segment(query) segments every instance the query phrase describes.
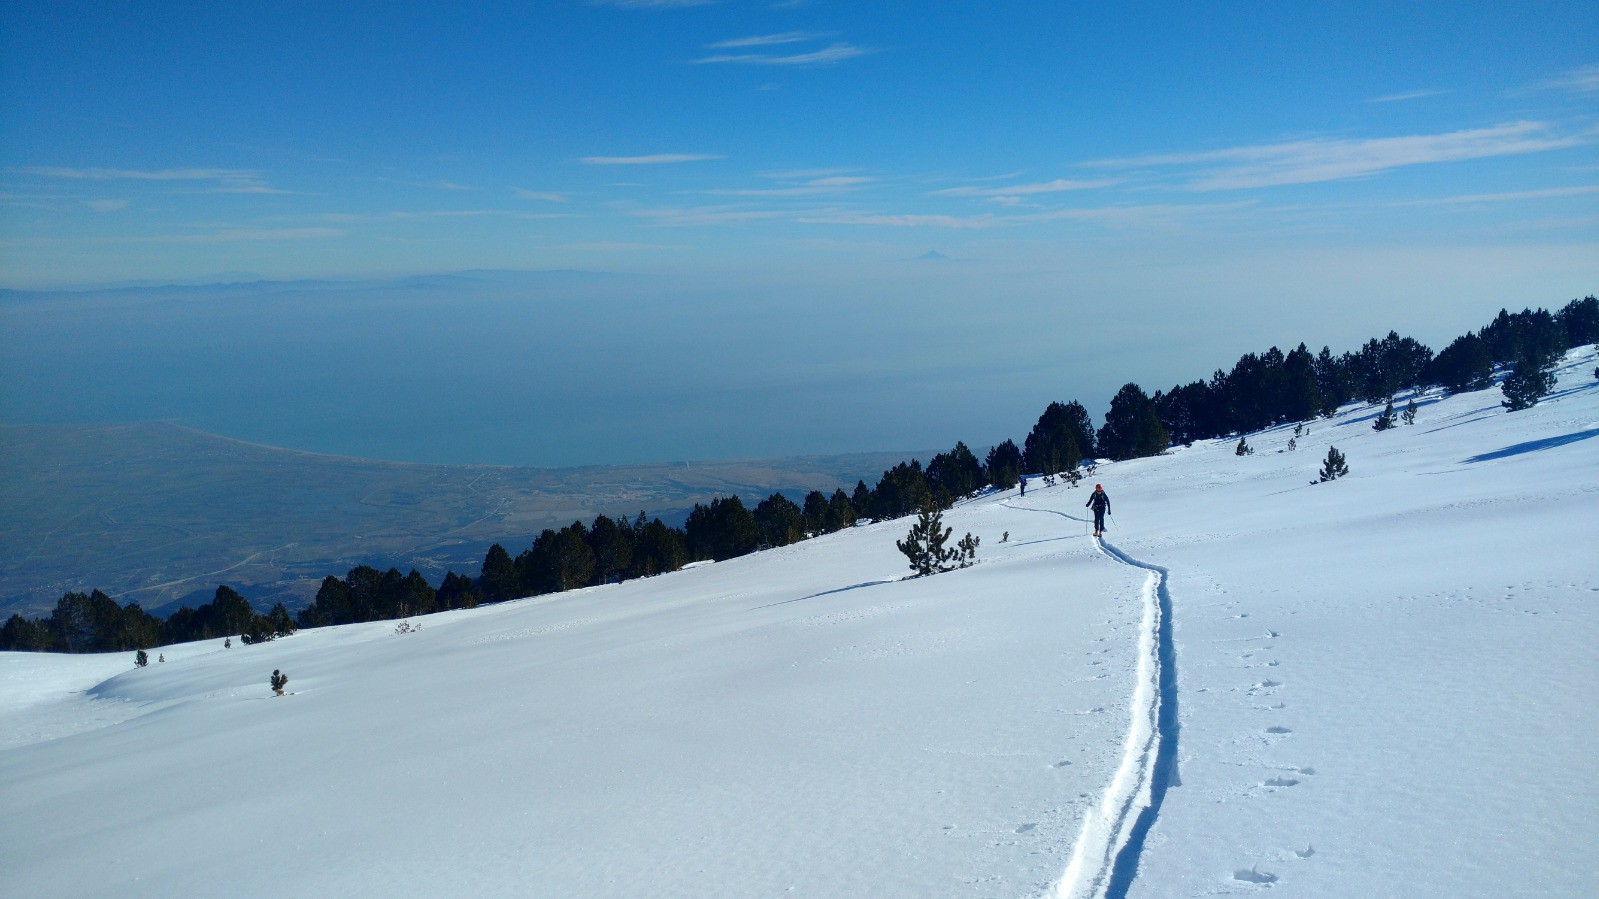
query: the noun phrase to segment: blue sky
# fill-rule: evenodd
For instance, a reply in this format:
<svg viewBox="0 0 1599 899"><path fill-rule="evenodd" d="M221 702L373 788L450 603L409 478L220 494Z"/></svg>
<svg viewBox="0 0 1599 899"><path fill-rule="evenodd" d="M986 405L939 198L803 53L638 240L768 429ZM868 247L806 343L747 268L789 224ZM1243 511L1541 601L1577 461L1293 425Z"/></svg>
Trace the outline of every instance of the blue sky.
<svg viewBox="0 0 1599 899"><path fill-rule="evenodd" d="M1392 326L1438 345L1507 306L1556 306L1599 288L1599 12L1595 3L969 3L569 0L511 4L11 2L0 17L0 287L47 288L130 282L383 277L477 269L581 269L618 276L592 320L563 316L564 327L615 330L616 345L701 362L711 339L735 347L736 365L775 367L751 382L798 391L770 441L725 435L759 397L715 407L716 372L678 384L706 407L677 431L716 430L722 442L672 438L606 459L890 448L1016 437L1045 402L1079 396L1094 410L1128 378L1152 387L1201 376L1245 351L1306 340L1344 349ZM936 367L943 425L917 430L907 419L850 433L820 424L847 382L875 386L850 414L876 421L908 376ZM572 434L572 448L536 459L593 459L603 441ZM536 359L504 378L550 377ZM793 409L815 407L815 427L793 425ZM440 347L445 356L473 352L465 337ZM151 354L107 338L106 353ZM307 301L283 304L283 316L304 315Z"/></svg>
<svg viewBox="0 0 1599 899"><path fill-rule="evenodd" d="M498 268L755 267L876 262L934 248L953 258L1015 262L1117 238L1233 235L1240 247L1289 242L1594 244L1599 193L1599 13L1592 3L1275 3L1106 5L1057 3L601 2L557 0L528 4L334 4L8 3L0 52L6 286L203 277L236 270L273 278Z"/></svg>

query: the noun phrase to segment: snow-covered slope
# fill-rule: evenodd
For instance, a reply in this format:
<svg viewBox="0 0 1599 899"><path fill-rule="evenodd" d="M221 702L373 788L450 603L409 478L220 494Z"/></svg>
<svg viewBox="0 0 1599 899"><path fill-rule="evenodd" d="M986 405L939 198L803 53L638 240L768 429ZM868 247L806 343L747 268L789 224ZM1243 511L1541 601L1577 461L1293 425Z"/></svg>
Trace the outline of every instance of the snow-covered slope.
<svg viewBox="0 0 1599 899"><path fill-rule="evenodd" d="M1369 409L1348 409L1284 451L1287 429L1253 436L1253 457L1222 440L1099 469L1115 512L1103 549L1084 534L1082 489L1044 488L971 500L946 515L946 524L983 537L980 566L932 578L901 581L904 522L885 523L644 581L414 619L416 634L382 623L315 630L259 647L189 644L136 671L130 653L104 658L0 653L0 894L13 895L1035 896L1041 894L1175 896L1262 892L1312 896L1587 895L1599 882L1591 844L1599 802L1587 744L1599 721L1599 546L1599 391L1592 348L1570 355L1555 396L1528 412L1504 413L1497 390L1422 401L1417 425L1375 434ZM1350 477L1309 485L1329 444L1349 456ZM265 682L274 667L289 673L291 696L272 698Z"/></svg>

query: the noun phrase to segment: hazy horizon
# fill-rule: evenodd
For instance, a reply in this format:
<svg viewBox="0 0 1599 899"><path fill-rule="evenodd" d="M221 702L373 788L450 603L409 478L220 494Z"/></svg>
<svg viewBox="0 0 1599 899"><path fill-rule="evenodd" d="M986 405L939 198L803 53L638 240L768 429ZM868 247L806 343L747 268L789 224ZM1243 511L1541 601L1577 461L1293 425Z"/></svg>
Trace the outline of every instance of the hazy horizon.
<svg viewBox="0 0 1599 899"><path fill-rule="evenodd" d="M735 0L577 0L477 7L209 6L159 12L141 3L84 7L18 0L0 26L0 287L33 292L0 300L0 421L172 420L235 438L370 459L548 465L851 452L1020 439L1049 401L1079 399L1097 418L1121 383L1165 390L1271 346L1350 349L1393 328L1437 348L1505 308L1556 307L1599 290L1599 13L1590 1L1393 7L1389 4L1084 7L1047 3L919 5ZM251 289L160 286L211 279L262 281ZM106 284L142 285L122 293L36 293Z"/></svg>

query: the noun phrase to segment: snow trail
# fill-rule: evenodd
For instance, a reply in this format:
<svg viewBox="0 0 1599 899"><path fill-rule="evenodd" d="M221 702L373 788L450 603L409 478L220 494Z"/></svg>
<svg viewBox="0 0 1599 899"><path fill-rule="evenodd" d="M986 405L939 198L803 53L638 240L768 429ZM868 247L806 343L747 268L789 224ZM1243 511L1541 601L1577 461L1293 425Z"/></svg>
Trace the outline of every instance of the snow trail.
<svg viewBox="0 0 1599 899"><path fill-rule="evenodd" d="M1144 613L1139 632L1139 652L1129 728L1120 765L1097 805L1088 810L1065 872L1048 893L1058 899L1124 899L1137 873L1140 855L1169 786L1177 782L1176 755L1178 729L1175 660L1171 627L1171 601L1168 586L1168 569L1133 558L1101 538L1092 538L1098 550L1120 563L1149 573L1143 588ZM1080 523L1087 520L1061 511L1017 506L1007 500L1002 504L1014 510L1052 514Z"/></svg>

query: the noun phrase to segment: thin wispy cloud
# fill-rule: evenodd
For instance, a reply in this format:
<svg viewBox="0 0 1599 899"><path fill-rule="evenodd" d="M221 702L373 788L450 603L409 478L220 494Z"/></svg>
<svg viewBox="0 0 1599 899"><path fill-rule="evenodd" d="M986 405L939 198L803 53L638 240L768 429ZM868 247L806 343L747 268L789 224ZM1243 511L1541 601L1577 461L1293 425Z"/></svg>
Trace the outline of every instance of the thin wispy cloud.
<svg viewBox="0 0 1599 899"><path fill-rule="evenodd" d="M756 197L811 196L842 193L861 189L867 185L875 183L877 179L864 176L849 176L835 175L826 177L812 178L799 183L781 187L719 190L706 191L714 195Z"/></svg>
<svg viewBox="0 0 1599 899"><path fill-rule="evenodd" d="M117 211L125 208L129 205L129 201L125 199L98 199L89 201L87 205L93 210L97 212L106 213Z"/></svg>
<svg viewBox="0 0 1599 899"><path fill-rule="evenodd" d="M1599 65L1584 65L1571 70L1558 77L1542 83L1539 87L1552 90L1561 90L1579 93L1599 93Z"/></svg>
<svg viewBox="0 0 1599 899"><path fill-rule="evenodd" d="M478 187L446 180L440 180L425 183L421 186L442 190L451 191L475 191L480 189Z"/></svg>
<svg viewBox="0 0 1599 899"><path fill-rule="evenodd" d="M1119 183L1114 179L1079 180L1057 179L1053 181L997 187L960 186L933 191L934 195L945 196L995 197L1018 197L1108 187Z"/></svg>
<svg viewBox="0 0 1599 899"><path fill-rule="evenodd" d="M568 195L558 192L529 190L513 186L511 190L514 196L520 199L560 203L568 201Z"/></svg>
<svg viewBox="0 0 1599 899"><path fill-rule="evenodd" d="M774 55L754 53L715 55L694 60L698 64L733 64L779 66L807 66L832 64L859 57L871 53L868 49L844 42L837 42L823 49L806 53L786 55Z"/></svg>
<svg viewBox="0 0 1599 899"><path fill-rule="evenodd" d="M786 210L759 209L740 206L704 206L700 207L669 207L629 210L628 215L648 219L663 225L711 225L788 218L795 214Z"/></svg>
<svg viewBox="0 0 1599 899"><path fill-rule="evenodd" d="M1418 206L1449 205L1536 200L1590 195L1599 193L1599 185L1583 185L1566 187L1507 192L1460 195L1422 200L1398 201L1386 204L1390 206Z"/></svg>
<svg viewBox="0 0 1599 899"><path fill-rule="evenodd" d="M477 209L462 210L399 211L388 213L388 218L421 220L426 219L476 218L501 218L535 220L574 217L566 213L530 213L511 210Z"/></svg>
<svg viewBox="0 0 1599 899"><path fill-rule="evenodd" d="M91 167L87 168L52 166L27 166L8 170L30 176L71 180L100 181L185 182L211 183L213 192L244 194L282 194L287 192L268 186L260 172L249 170L213 168L184 168L145 170Z"/></svg>
<svg viewBox="0 0 1599 899"><path fill-rule="evenodd" d="M1464 130L1440 134L1367 139L1313 139L1191 153L1161 154L1087 162L1084 166L1117 169L1191 169L1182 187L1196 191L1229 190L1324 182L1369 176L1401 167L1551 151L1592 143L1595 134L1560 134L1544 122L1519 121L1485 129Z"/></svg>
<svg viewBox="0 0 1599 899"><path fill-rule="evenodd" d="M580 162L590 165L622 166L675 164L718 160L726 158L720 155L706 154L650 154L635 156L590 156L581 158Z"/></svg>
<svg viewBox="0 0 1599 899"><path fill-rule="evenodd" d="M1419 89L1369 98L1365 102L1371 104L1382 104L1407 101L1442 95L1449 93L1449 91L1440 89Z"/></svg>
<svg viewBox="0 0 1599 899"><path fill-rule="evenodd" d="M608 6L622 8L659 9L687 7L710 5L715 0L587 0L590 6Z"/></svg>
<svg viewBox="0 0 1599 899"><path fill-rule="evenodd" d="M823 33L801 32L795 31L775 34L753 36L722 41L706 45L706 49L736 49L787 44L819 39L829 35Z"/></svg>
<svg viewBox="0 0 1599 899"><path fill-rule="evenodd" d="M178 243L204 244L263 241L307 240L345 237L346 231L329 228L293 228L289 229L237 229L190 235L167 235L144 238L133 238L133 242Z"/></svg>

